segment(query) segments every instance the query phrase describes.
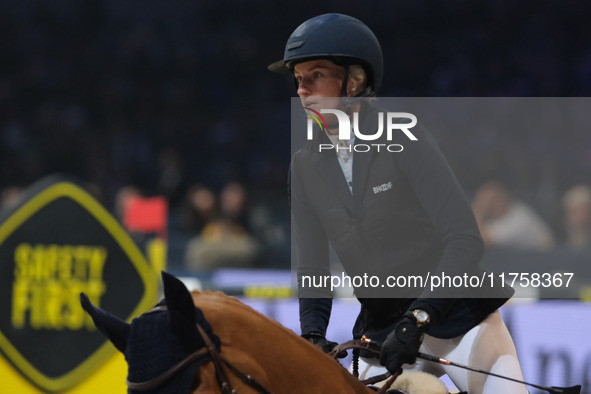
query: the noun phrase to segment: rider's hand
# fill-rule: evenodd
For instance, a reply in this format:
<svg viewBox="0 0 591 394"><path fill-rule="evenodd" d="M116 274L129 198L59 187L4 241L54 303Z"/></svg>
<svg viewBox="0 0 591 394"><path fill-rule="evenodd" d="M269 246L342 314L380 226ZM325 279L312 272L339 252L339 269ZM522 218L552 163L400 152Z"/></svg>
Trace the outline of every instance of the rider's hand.
<svg viewBox="0 0 591 394"><path fill-rule="evenodd" d="M318 333L308 333L301 336L313 344L319 347L323 351L328 354L338 345L336 342L328 341L322 334ZM337 358L344 358L347 356L347 352L344 350L337 354Z"/></svg>
<svg viewBox="0 0 591 394"><path fill-rule="evenodd" d="M401 372L401 368L403 364L414 364L422 341L423 334L427 326L418 326L416 320L411 313L407 313L399 321L392 332L387 337L382 346L380 354L380 363L386 367L391 373Z"/></svg>

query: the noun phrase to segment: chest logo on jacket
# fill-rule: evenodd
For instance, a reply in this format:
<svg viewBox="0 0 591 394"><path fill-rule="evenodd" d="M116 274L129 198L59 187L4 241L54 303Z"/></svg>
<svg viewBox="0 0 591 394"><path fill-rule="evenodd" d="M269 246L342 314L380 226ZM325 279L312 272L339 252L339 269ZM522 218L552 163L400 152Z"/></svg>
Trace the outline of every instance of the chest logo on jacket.
<svg viewBox="0 0 591 394"><path fill-rule="evenodd" d="M379 151L400 152L405 148L400 144L372 143L362 143L369 141L374 141L382 137L385 128L387 142L392 141L394 132L396 130L402 131L409 140L414 141L418 140L414 134L409 130L417 124L417 120L416 116L410 113L402 112L378 112L378 129L371 134L365 134L360 130L359 123L359 112L353 112L351 118L343 111L336 109L321 109L317 111L309 107L304 107L308 116L307 129L307 140L313 140L313 134L314 122L318 125L321 130L328 133L329 128L326 120L323 114L330 114L335 116L338 122L338 139L342 141L351 141L353 132L356 141L361 141L361 143L345 144L344 146L332 144L319 144L319 152L333 149L337 151L345 150L349 152L367 152L371 150ZM396 123L402 119L407 119L411 122L403 123Z"/></svg>
<svg viewBox="0 0 591 394"><path fill-rule="evenodd" d="M374 185L373 190L374 194L376 194L390 190L391 190L393 185L392 182L388 182L375 187Z"/></svg>

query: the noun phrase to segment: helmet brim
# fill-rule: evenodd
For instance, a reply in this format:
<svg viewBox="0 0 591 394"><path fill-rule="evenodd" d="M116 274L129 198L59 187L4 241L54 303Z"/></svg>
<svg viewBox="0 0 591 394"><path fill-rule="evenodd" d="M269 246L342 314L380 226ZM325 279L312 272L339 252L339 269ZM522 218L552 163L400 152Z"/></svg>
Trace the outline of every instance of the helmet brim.
<svg viewBox="0 0 591 394"><path fill-rule="evenodd" d="M267 69L272 72L280 74L289 74L292 72L291 71L287 65L287 62L284 60L280 60L275 62L268 65Z"/></svg>

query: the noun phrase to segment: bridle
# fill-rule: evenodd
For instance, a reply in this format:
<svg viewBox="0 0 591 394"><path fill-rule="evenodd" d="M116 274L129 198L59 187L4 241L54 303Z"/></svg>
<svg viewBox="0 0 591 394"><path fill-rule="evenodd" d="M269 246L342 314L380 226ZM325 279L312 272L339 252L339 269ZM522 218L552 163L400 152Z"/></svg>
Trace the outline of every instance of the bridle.
<svg viewBox="0 0 591 394"><path fill-rule="evenodd" d="M223 394L235 394L236 390L232 386L226 371L226 367L248 385L262 394L273 394L259 382L251 376L241 371L218 352L214 343L204 329L198 324L196 324L197 331L205 343L205 347L197 350L190 354L182 360L158 376L149 380L141 382L133 382L126 380L128 388L132 390L143 391L155 389L175 376L193 362L209 354L215 368L216 376L220 389ZM158 305L145 313L148 314L167 310L166 305Z"/></svg>
<svg viewBox="0 0 591 394"><path fill-rule="evenodd" d="M209 355L214 364L216 376L220 389L223 394L236 394L237 392L232 386L226 371L226 367L248 385L257 391L262 394L274 394L250 375L241 371L218 352L215 345L205 330L198 324L196 324L197 331L205 343L205 347L197 350L190 354L182 360L158 376L149 380L141 382L132 382L126 379L127 387L132 390L145 391L154 389L171 379L196 360ZM340 351L351 349L363 349L372 352L377 351L369 346L371 341L363 336L361 339L355 339L336 346L329 355L335 359ZM378 390L376 394L384 394L400 373L388 373L359 381L364 384L369 385L387 379L387 382ZM168 310L167 305L157 305L144 314L149 314Z"/></svg>

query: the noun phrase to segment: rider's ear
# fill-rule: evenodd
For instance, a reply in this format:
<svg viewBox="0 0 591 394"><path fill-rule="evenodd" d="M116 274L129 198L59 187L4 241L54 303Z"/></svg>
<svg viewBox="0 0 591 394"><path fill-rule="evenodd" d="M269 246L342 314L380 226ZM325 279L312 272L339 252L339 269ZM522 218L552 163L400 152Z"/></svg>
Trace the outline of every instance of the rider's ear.
<svg viewBox="0 0 591 394"><path fill-rule="evenodd" d="M95 307L84 293L80 293L80 300L82 308L91 316L95 325L114 345L118 350L124 353L125 350L130 329L130 325L117 317L99 308Z"/></svg>
<svg viewBox="0 0 591 394"><path fill-rule="evenodd" d="M171 328L177 337L181 338L185 341L194 341L196 330L196 309L191 294L182 282L177 278L165 272L162 272L162 277L166 302L169 313ZM191 345L197 346L196 343Z"/></svg>

